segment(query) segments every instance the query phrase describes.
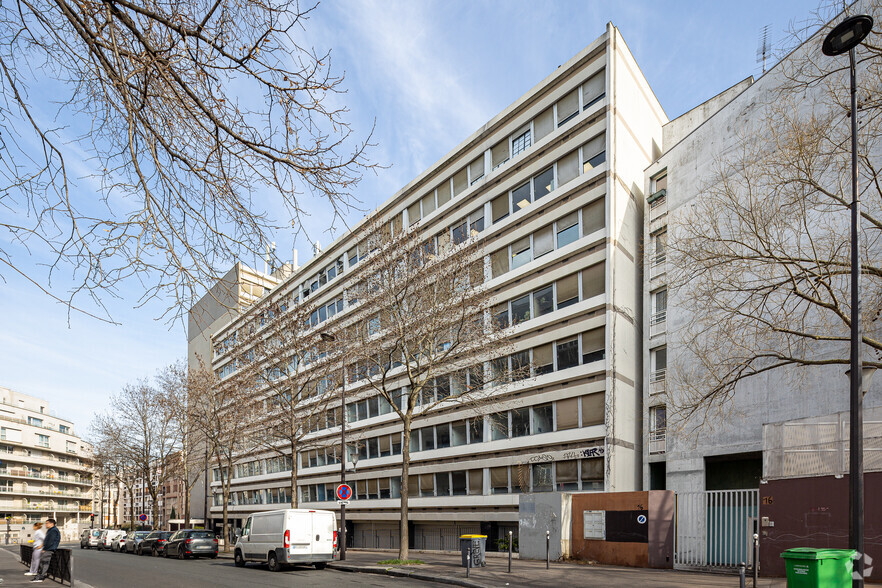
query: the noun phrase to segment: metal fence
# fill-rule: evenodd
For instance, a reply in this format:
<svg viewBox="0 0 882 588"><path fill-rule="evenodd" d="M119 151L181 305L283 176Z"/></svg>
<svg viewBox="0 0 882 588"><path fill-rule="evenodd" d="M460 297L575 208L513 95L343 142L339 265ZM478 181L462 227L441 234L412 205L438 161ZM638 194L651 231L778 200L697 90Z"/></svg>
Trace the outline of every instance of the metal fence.
<svg viewBox="0 0 882 588"><path fill-rule="evenodd" d="M63 585L66 581L69 586L73 586L73 563L72 552L70 549L60 548L54 552L47 571L47 576L59 582ZM30 566L34 546L23 544L19 546L21 562L27 566Z"/></svg>
<svg viewBox="0 0 882 588"><path fill-rule="evenodd" d="M755 531L758 512L759 490L746 489L679 493L676 498L675 567L680 569L699 568L734 569L742 562L752 567L752 537Z"/></svg>
<svg viewBox="0 0 882 588"><path fill-rule="evenodd" d="M841 413L763 425L763 478L768 479L777 479L812 476L842 475L847 473L849 468L849 412ZM882 408L877 407L864 410L864 471L882 471Z"/></svg>

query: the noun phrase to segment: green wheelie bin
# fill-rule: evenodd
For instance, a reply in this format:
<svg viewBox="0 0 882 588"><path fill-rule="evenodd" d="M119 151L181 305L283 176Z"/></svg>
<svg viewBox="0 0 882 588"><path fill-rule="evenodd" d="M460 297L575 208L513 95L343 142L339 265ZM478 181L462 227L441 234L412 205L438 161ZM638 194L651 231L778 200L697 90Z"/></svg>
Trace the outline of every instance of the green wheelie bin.
<svg viewBox="0 0 882 588"><path fill-rule="evenodd" d="M836 549L800 547L786 550L780 555L785 561L788 588L850 588L852 584L853 562L857 551L850 549Z"/></svg>

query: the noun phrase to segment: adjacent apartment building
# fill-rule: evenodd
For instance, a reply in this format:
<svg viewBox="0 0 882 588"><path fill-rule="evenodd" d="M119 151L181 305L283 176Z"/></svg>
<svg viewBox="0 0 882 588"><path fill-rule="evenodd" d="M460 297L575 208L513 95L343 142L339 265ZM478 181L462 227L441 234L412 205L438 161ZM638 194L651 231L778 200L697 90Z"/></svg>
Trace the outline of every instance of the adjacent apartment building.
<svg viewBox="0 0 882 588"><path fill-rule="evenodd" d="M88 525L93 508L93 488L90 456L92 447L75 434L73 422L58 417L50 409L47 401L0 386L0 511L2 518L8 520L13 533L28 532L33 523L55 518L64 538L71 539L77 537L81 528Z"/></svg>
<svg viewBox="0 0 882 588"><path fill-rule="evenodd" d="M239 327L262 312L261 299L321 302L314 328L331 331L347 316L350 269L371 253L359 245L360 229L369 222L389 223L393 229L407 227L439 242L467 238L480 239L485 251L485 286L494 292L497 313L520 318L516 350L528 353L535 373L518 387L517 396L500 394L483 415L460 406L418 421L414 427L410 502L411 538L416 548L456 549L460 533L479 532L489 535L491 547L510 530L517 533L518 493L560 490L624 491L641 489L643 481L643 371L642 256L644 171L658 156L666 117L618 30L608 23L606 32L386 201L367 219L304 263L267 276L238 265L224 291L233 303L217 306L218 293L211 293L190 311L190 362L206 362L223 379L237 370L227 350ZM346 459L356 497L347 509L348 531L354 546L398 547L401 425L366 387L357 383L347 391L347 429L364 443ZM298 467L300 504L308 508L338 509L332 497L341 469L336 457L320 449L283 459L268 453L244 456L235 469L230 510L235 527L253 510L274 509L288 500L290 467ZM220 526L219 471L213 473L211 518ZM318 439L339 437L339 424L312 433ZM261 286L245 304L238 304L245 283Z"/></svg>

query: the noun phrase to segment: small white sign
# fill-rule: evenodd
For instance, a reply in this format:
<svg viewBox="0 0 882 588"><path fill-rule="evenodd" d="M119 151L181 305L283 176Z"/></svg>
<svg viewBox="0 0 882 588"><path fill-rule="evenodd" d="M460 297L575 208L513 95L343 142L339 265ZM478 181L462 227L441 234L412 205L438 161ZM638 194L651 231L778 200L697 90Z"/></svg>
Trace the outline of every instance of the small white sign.
<svg viewBox="0 0 882 588"><path fill-rule="evenodd" d="M347 500L337 500L337 504L340 505L349 505L351 501Z"/></svg>
<svg viewBox="0 0 882 588"><path fill-rule="evenodd" d="M641 514L642 515L638 515L637 520L638 523L641 524L645 524L647 520L647 518L646 516Z"/></svg>

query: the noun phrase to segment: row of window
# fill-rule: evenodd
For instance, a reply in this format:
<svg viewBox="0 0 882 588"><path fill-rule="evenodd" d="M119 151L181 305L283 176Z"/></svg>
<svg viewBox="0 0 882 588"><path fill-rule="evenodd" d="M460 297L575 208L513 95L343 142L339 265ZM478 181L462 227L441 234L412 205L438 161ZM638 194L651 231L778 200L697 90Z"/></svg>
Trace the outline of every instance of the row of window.
<svg viewBox="0 0 882 588"><path fill-rule="evenodd" d="M596 393L534 406L517 408L497 413L411 430L410 452L439 449L539 434L605 423L605 393ZM349 462L357 455L359 461L401 454L402 433L393 433L365 439L347 446ZM339 464L339 446L311 450L301 453L301 466L305 468ZM490 432L485 436L485 430Z"/></svg>
<svg viewBox="0 0 882 588"><path fill-rule="evenodd" d="M604 459L600 457L550 462L422 474L409 476L408 493L410 497L438 497L560 491L602 491L604 486ZM374 499L400 498L401 488L401 476L355 480L352 484L356 500ZM300 498L303 503L334 501L337 482L300 485Z"/></svg>
<svg viewBox="0 0 882 588"><path fill-rule="evenodd" d="M491 278L496 278L577 240L580 235L585 236L603 228L605 224L605 200L601 198L577 211L568 214L554 222L492 253L490 257L491 265Z"/></svg>
<svg viewBox="0 0 882 588"><path fill-rule="evenodd" d="M251 490L230 492L230 505L236 505L286 504L291 502L291 495L288 488L272 488L268 489ZM213 506L223 506L223 495L215 493L213 496Z"/></svg>
<svg viewBox="0 0 882 588"><path fill-rule="evenodd" d="M233 478L238 478L291 471L293 466L293 461L290 456L279 456L275 457L251 461L234 465L233 472ZM213 481L217 482L221 481L220 468L213 468Z"/></svg>

